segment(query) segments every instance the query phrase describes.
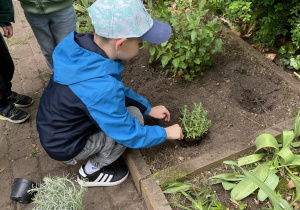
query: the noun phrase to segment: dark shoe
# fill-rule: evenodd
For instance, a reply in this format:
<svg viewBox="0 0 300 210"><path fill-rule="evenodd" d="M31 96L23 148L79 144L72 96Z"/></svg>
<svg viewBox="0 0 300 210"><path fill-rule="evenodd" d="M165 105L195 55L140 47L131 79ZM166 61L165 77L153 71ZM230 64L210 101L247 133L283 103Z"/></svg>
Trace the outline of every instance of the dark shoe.
<svg viewBox="0 0 300 210"><path fill-rule="evenodd" d="M15 92L13 92L9 95L8 100L10 103L14 103L16 107L22 107L22 108L30 106L33 102L33 99L31 97L19 94Z"/></svg>
<svg viewBox="0 0 300 210"><path fill-rule="evenodd" d="M2 110L0 112L0 120L6 120L13 123L21 123L28 119L30 116L30 114L25 111L18 109L14 104L10 104Z"/></svg>
<svg viewBox="0 0 300 210"><path fill-rule="evenodd" d="M118 166L114 167L109 165L109 166L104 167L98 171L92 174L86 174L86 173L83 165L80 169L77 177L77 181L80 185L88 187L105 186L114 186L119 184L123 182L127 177L129 173L127 166L125 165Z"/></svg>

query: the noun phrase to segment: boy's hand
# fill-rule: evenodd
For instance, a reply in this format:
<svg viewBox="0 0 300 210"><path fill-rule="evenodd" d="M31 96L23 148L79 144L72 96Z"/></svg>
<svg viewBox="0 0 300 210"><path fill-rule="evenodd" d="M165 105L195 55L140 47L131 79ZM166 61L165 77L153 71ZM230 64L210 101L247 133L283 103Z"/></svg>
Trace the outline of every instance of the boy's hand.
<svg viewBox="0 0 300 210"><path fill-rule="evenodd" d="M170 121L170 113L166 108L165 106L155 106L154 108L153 106L149 114L149 116L150 116L157 119L164 119L166 121Z"/></svg>
<svg viewBox="0 0 300 210"><path fill-rule="evenodd" d="M182 132L181 127L177 124L175 124L166 128L165 129L167 133L167 139L172 140L178 140L178 139L180 140L184 138L184 136Z"/></svg>
<svg viewBox="0 0 300 210"><path fill-rule="evenodd" d="M7 37L7 39L11 38L13 35L13 28L10 24L10 26L6 26L2 27L4 34L4 35L2 36Z"/></svg>

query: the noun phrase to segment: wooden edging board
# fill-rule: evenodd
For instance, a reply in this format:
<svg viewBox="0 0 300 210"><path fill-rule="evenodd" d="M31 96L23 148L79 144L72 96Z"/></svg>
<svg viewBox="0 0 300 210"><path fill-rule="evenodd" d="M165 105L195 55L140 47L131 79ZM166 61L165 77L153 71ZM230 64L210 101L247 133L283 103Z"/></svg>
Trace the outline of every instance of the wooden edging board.
<svg viewBox="0 0 300 210"><path fill-rule="evenodd" d="M247 152L248 151L255 149L254 142L259 135L263 133L268 133L277 138L280 136L283 130L292 130L296 119L292 118L276 125L260 131L259 131L248 138L249 146L237 151L233 147L231 151L214 151L214 153L207 154L203 156L189 160L179 164L160 171L156 174L152 174L145 161L139 151L139 150L128 149L123 156L129 168L132 177L139 193L141 193L149 210L171 210L172 208L167 204L168 202L160 187L161 184L171 180L175 181L174 177L180 178L186 176L193 175L204 171L216 166L225 160L229 160ZM296 92L300 92L300 84L279 67L270 61L231 31L224 26L222 26L222 33L228 38L237 41L239 44L251 58L255 59L267 68L273 70L278 76L291 85L291 86Z"/></svg>

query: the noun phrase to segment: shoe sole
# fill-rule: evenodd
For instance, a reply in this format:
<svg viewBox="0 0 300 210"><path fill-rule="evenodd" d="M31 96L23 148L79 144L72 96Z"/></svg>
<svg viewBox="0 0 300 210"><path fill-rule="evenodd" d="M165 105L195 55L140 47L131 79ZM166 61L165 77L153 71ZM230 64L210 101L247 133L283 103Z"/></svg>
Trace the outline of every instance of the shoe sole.
<svg viewBox="0 0 300 210"><path fill-rule="evenodd" d="M21 123L27 120L30 116L29 112L27 116L26 117L26 118L19 120L12 120L9 118L5 118L7 117L0 116L0 120L8 121L12 123L17 123L15 124Z"/></svg>
<svg viewBox="0 0 300 210"><path fill-rule="evenodd" d="M32 100L30 104L25 105L19 104L15 104L14 103L15 107L20 108L25 108L31 106L33 104L34 100Z"/></svg>
<svg viewBox="0 0 300 210"><path fill-rule="evenodd" d="M77 176L77 180L78 184L82 185L80 186L91 187L105 187L114 186L120 184L124 181L125 181L129 174L129 173L128 171L127 175L120 180L116 182L102 183L104 182L85 182Z"/></svg>

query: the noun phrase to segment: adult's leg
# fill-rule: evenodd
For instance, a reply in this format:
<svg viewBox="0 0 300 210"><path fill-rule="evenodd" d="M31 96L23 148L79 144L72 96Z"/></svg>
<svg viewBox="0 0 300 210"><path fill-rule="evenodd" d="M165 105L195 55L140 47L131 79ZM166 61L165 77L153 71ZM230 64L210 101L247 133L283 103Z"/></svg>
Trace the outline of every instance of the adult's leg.
<svg viewBox="0 0 300 210"><path fill-rule="evenodd" d="M51 13L47 14L50 20L49 24L50 28L50 30L55 40L55 44L57 45L68 35L73 31L76 31L76 14L73 6L71 4L71 6L61 10Z"/></svg>
<svg viewBox="0 0 300 210"><path fill-rule="evenodd" d="M10 55L6 45L3 37L1 33L0 34L0 61L1 65L0 72L0 108L3 108L7 106L8 105L8 101L7 99L11 92L11 82L14 72L14 64L12 59Z"/></svg>
<svg viewBox="0 0 300 210"><path fill-rule="evenodd" d="M42 52L45 58L47 64L50 70L53 72L53 63L52 54L56 45L56 42L52 34L49 26L50 22L49 18L47 14L34 14L24 11L25 16L30 25L35 36L40 46Z"/></svg>

